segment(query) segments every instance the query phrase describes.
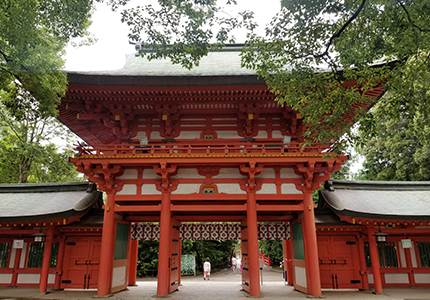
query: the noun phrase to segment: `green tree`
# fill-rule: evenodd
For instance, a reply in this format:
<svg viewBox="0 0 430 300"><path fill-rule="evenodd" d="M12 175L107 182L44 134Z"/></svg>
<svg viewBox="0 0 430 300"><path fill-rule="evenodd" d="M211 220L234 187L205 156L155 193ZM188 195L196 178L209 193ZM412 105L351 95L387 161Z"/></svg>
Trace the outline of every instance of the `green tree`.
<svg viewBox="0 0 430 300"><path fill-rule="evenodd" d="M8 100L11 95L0 91L0 183L25 183L29 182L38 183L53 182L76 181L85 179L79 176L73 165L67 162L67 158L73 154L70 146L63 149L59 149L52 143L52 139L56 138L60 138L67 143L67 138L71 137L71 133L54 117L49 117L40 112L32 97L22 90L20 94L11 96L20 100L19 117L13 115L10 108L4 106L3 102Z"/></svg>
<svg viewBox="0 0 430 300"><path fill-rule="evenodd" d="M265 80L269 87L277 96L277 102L290 106L302 115L306 128L305 137L309 143L314 142L334 143L342 141L344 132L349 133L350 124L360 119L364 113L354 105L358 103L369 104L372 100L362 97L362 90L370 89L386 80L387 91L393 91L399 98L391 97L391 102L406 99L415 105L424 107L423 114L429 110L426 100L429 91L430 73L430 3L426 1L384 0L288 0L282 1L282 9L273 8L275 16L265 29L263 37L257 34L252 12L240 12L237 17L221 18L223 9L218 3L234 4L236 1L199 1L195 0L161 1L157 5L124 10L122 19L131 27L129 38L153 49L147 53L141 52L150 58L169 57L174 62L190 68L198 64L198 60L212 49L233 41L234 29L241 27L247 29L247 38L242 54L242 65L254 70ZM343 85L348 80L356 81L359 87L353 88ZM428 118L420 117L421 126L428 125ZM349 111L356 112L356 117L350 118L345 114ZM379 63L378 69L372 66ZM414 96L405 98L404 94Z"/></svg>
<svg viewBox="0 0 430 300"><path fill-rule="evenodd" d="M422 111L422 107L409 105L409 101L404 100L402 104L391 99L391 94L387 94L384 98L379 101L372 110L360 130L361 140L359 150L365 158L362 169L359 175L359 179L364 180L384 180L411 181L430 180L430 161L429 140L427 136L430 127L423 125L421 118L426 111ZM396 111L395 115L390 111Z"/></svg>
<svg viewBox="0 0 430 300"><path fill-rule="evenodd" d="M283 248L282 241L261 240L259 242L259 248L260 246L262 252L266 257L270 257L271 259L271 265L274 266L279 266L280 262L283 261Z"/></svg>
<svg viewBox="0 0 430 300"><path fill-rule="evenodd" d="M2 99L3 105L7 106L18 119L21 115L21 102L19 97L12 97L22 93L22 89L32 97L32 101L36 102L40 113L46 116L54 116L56 112L56 107L66 90L66 74L61 71L64 63L61 57L65 46L71 38L84 37L89 26L93 0L73 0L65 1L43 0L5 0L0 2L0 91L10 94L6 100Z"/></svg>

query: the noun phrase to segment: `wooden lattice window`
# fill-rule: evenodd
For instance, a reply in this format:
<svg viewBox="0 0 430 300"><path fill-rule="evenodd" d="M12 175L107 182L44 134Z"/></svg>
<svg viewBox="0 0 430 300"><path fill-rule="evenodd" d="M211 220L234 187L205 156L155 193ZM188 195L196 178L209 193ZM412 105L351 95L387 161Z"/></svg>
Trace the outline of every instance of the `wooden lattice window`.
<svg viewBox="0 0 430 300"><path fill-rule="evenodd" d="M8 259L9 255L10 243L0 243L0 268L6 268L7 266Z"/></svg>
<svg viewBox="0 0 430 300"><path fill-rule="evenodd" d="M45 243L31 243L29 249L28 259L27 266L29 268L42 268ZM51 251L50 268L55 268L57 263L58 253L59 244L57 243L53 243L52 246Z"/></svg>
<svg viewBox="0 0 430 300"><path fill-rule="evenodd" d="M430 267L430 243L429 241L425 241L423 242L417 242L417 245L420 262L420 266L423 267Z"/></svg>
<svg viewBox="0 0 430 300"><path fill-rule="evenodd" d="M399 267L397 247L395 242L378 242L377 247L380 265L381 268L395 268ZM372 267L370 254L369 243L365 242L364 248L366 261L366 267Z"/></svg>

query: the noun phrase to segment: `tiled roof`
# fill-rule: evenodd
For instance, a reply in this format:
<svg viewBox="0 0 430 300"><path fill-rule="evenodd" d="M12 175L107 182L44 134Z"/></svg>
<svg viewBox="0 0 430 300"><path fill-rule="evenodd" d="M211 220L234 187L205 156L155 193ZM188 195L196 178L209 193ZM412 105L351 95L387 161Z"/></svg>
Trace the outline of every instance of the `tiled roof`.
<svg viewBox="0 0 430 300"><path fill-rule="evenodd" d="M84 182L74 182L72 183L31 184L0 184L0 222L25 221L64 218L81 215L87 212L97 201L101 201L101 197L102 193L97 191L92 183Z"/></svg>
<svg viewBox="0 0 430 300"><path fill-rule="evenodd" d="M331 180L325 183L325 189L321 190L320 194L331 209L337 214L341 216L380 219L415 220L430 220L430 182L393 182L351 181Z"/></svg>

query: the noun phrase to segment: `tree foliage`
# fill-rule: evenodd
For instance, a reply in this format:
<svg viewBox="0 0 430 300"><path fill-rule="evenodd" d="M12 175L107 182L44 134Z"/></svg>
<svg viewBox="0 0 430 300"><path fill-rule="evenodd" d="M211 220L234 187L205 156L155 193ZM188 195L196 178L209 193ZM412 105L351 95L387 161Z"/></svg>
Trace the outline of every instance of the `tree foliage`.
<svg viewBox="0 0 430 300"><path fill-rule="evenodd" d="M427 108L423 108L422 105L413 106L406 100L399 102L392 98L391 93L379 101L372 110L372 113L368 115L360 131L361 139L359 150L365 158L359 179L364 180L382 180L411 181L430 180L430 146L428 135L430 131L428 125L423 124L423 119ZM398 98L398 94L393 97Z"/></svg>
<svg viewBox="0 0 430 300"><path fill-rule="evenodd" d="M18 98L13 96L19 94L24 90L31 96L33 102L36 102L40 113L46 116L54 116L56 112L56 107L66 90L66 75L61 70L64 64L62 57L64 47L71 38L84 36L89 25L93 0L73 0L65 1L43 0L6 0L0 2L0 90L10 95L6 100L2 99L3 105L7 106L18 119L21 114L21 104Z"/></svg>
<svg viewBox="0 0 430 300"><path fill-rule="evenodd" d="M262 252L266 257L270 257L271 259L271 265L274 266L279 266L279 262L283 261L283 248L282 241L261 240L259 242L259 246Z"/></svg>
<svg viewBox="0 0 430 300"><path fill-rule="evenodd" d="M73 165L67 162L67 158L72 155L72 151L69 146L61 150L51 140L57 138L67 142L67 137L72 135L69 131L53 117L49 117L41 113L33 97L23 89L19 89L19 94L12 94L0 91L0 183L25 183L29 182L36 183L55 182L76 181L83 180L83 177L78 177L78 173L75 169ZM18 116L12 113L13 110L2 104L13 100L8 98L13 96L14 100L19 100L20 107Z"/></svg>
<svg viewBox="0 0 430 300"><path fill-rule="evenodd" d="M233 41L234 28L244 28L248 31L242 55L242 65L255 71L266 80L269 87L276 95L279 103L290 106L301 114L307 129L304 135L308 142L327 142L342 141L343 133L349 131L350 124L360 119L364 113L353 106L357 103L370 103L370 99L362 97L362 92L386 80L387 90L399 95L412 95L412 99L391 97L391 101L407 101L428 108L425 102L428 91L430 63L430 3L426 1L386 0L288 0L282 1L282 9L272 8L276 14L266 27L263 35L258 35L255 30L257 26L252 12L241 12L235 17L223 18L219 16L223 11L222 4L235 4L235 1L200 1L196 0L168 1L159 0L157 5L128 9L123 12L123 19L130 27L130 39L153 47L153 52L143 54L151 58L168 57L174 62L189 68L198 64L198 60L212 49ZM344 85L347 80L357 81L358 88L352 88ZM357 116L351 119L346 116L347 111L355 111ZM427 118L420 117L423 124L428 124ZM118 5L126 0L119 1L110 0ZM371 67L379 63L379 68ZM397 64L388 64L394 60Z"/></svg>
<svg viewBox="0 0 430 300"><path fill-rule="evenodd" d="M199 273L203 272L203 264L207 257L210 257L212 271L216 271L230 266L230 260L231 256L234 251L237 241L223 240L211 240L207 241L193 240L182 240L182 253L187 254L191 253L196 255L196 271ZM139 241L138 256L138 276L154 276L158 267L158 252L159 241Z"/></svg>

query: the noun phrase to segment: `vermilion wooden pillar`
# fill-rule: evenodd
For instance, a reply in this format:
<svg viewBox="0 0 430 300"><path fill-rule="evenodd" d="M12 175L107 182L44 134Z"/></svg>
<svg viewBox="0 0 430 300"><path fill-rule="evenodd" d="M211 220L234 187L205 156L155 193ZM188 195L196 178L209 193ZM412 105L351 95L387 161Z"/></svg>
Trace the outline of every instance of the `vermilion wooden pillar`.
<svg viewBox="0 0 430 300"><path fill-rule="evenodd" d="M254 189L248 189L247 206L247 215L248 237L248 248L249 268L249 272L250 296L260 296L259 263L258 235L257 214L257 209Z"/></svg>
<svg viewBox="0 0 430 300"><path fill-rule="evenodd" d="M130 243L130 251L129 266L128 271L129 269L128 281L128 285L131 286L135 286L136 284L137 269L138 251L138 247L139 241L137 240L131 240Z"/></svg>
<svg viewBox="0 0 430 300"><path fill-rule="evenodd" d="M378 251L374 234L375 234L375 229L371 227L368 227L368 233L369 247L371 259L373 276L374 282L375 294L382 294L382 283L380 271L380 264Z"/></svg>
<svg viewBox="0 0 430 300"><path fill-rule="evenodd" d="M367 274L366 269L367 271L366 262L366 261L364 249L364 241L362 236L360 235L358 238L359 257L361 273L362 283L362 288L365 290L369 289L368 277Z"/></svg>
<svg viewBox="0 0 430 300"><path fill-rule="evenodd" d="M45 241L44 252L42 267L39 286L39 292L44 294L47 290L48 279L50 262L51 258L51 252L52 248L54 231L54 227L52 226L48 227L46 239Z"/></svg>
<svg viewBox="0 0 430 300"><path fill-rule="evenodd" d="M107 197L105 207L102 237L100 259L100 263L97 296L106 296L110 294L111 288L112 266L114 251L114 246L116 237L115 226L115 213L114 209L115 205L115 192L107 192Z"/></svg>
<svg viewBox="0 0 430 300"><path fill-rule="evenodd" d="M59 241L59 246L57 258L56 273L56 275L54 287L55 290L60 290L61 288L61 281L63 270L64 253L65 247L65 238L62 237Z"/></svg>
<svg viewBox="0 0 430 300"><path fill-rule="evenodd" d="M293 285L292 263L292 257L291 244L291 240L285 240L283 241L285 260L285 269L287 273L287 284L289 285Z"/></svg>
<svg viewBox="0 0 430 300"><path fill-rule="evenodd" d="M178 275L178 284L180 287L181 283L181 265L182 249L182 241L183 240L179 239L179 254L178 252L179 257L178 266L179 270Z"/></svg>
<svg viewBox="0 0 430 300"><path fill-rule="evenodd" d="M162 196L161 206L160 221L160 228L159 251L158 273L157 294L159 296L167 296L169 289L169 277L170 275L169 260L171 252L171 221L170 198L170 191L163 191Z"/></svg>
<svg viewBox="0 0 430 300"><path fill-rule="evenodd" d="M315 296L321 296L321 284L319 264L315 221L314 211L312 197L312 191L308 190L303 191L304 196L303 205L304 203L303 224L303 230L305 242L305 257L307 278L310 280L307 283L308 294Z"/></svg>

